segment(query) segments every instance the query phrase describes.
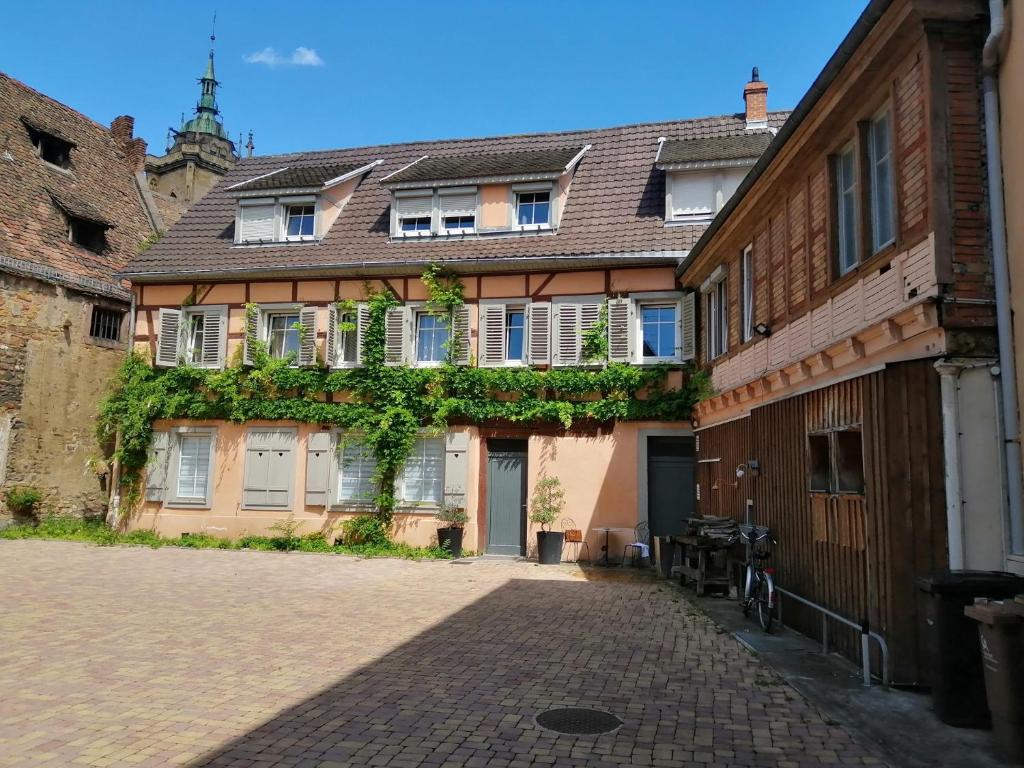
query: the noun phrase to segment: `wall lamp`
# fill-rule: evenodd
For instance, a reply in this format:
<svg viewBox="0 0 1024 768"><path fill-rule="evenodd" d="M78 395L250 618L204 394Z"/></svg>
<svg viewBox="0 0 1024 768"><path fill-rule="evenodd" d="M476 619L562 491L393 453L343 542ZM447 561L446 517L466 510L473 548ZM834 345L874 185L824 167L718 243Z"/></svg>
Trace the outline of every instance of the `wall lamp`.
<svg viewBox="0 0 1024 768"><path fill-rule="evenodd" d="M772 332L771 328L766 324L762 322L755 325L754 330L757 334L766 338L770 336Z"/></svg>

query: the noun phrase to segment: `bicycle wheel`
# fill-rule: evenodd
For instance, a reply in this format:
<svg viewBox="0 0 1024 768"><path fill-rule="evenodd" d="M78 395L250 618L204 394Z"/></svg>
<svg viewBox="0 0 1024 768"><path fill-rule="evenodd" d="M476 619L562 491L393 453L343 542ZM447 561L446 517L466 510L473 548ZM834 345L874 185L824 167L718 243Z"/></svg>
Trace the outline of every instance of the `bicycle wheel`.
<svg viewBox="0 0 1024 768"><path fill-rule="evenodd" d="M744 572L744 583L738 590L740 594L740 603L744 617L749 617L750 613L756 576L749 565Z"/></svg>
<svg viewBox="0 0 1024 768"><path fill-rule="evenodd" d="M755 600L757 607L757 612L760 625L765 632L769 632L771 628L773 620L773 610L771 605L769 589L767 580L762 578L758 582Z"/></svg>

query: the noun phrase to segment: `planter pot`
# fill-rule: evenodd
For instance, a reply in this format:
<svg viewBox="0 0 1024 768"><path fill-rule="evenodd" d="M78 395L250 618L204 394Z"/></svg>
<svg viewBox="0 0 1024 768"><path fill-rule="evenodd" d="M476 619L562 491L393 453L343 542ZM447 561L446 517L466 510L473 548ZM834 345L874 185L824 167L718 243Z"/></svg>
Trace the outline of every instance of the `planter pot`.
<svg viewBox="0 0 1024 768"><path fill-rule="evenodd" d="M439 546L446 549L451 552L453 558L460 558L462 551L462 542L464 529L461 527L450 527L446 528L439 528L437 532Z"/></svg>
<svg viewBox="0 0 1024 768"><path fill-rule="evenodd" d="M556 564L560 563L564 540L564 533L552 531L537 531L538 555L538 560L540 564Z"/></svg>

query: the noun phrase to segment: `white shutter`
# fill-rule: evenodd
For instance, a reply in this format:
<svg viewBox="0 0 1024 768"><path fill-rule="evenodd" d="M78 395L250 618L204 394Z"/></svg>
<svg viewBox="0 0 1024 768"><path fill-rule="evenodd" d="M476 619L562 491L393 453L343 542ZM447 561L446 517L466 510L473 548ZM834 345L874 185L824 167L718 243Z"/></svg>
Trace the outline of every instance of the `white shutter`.
<svg viewBox="0 0 1024 768"><path fill-rule="evenodd" d="M314 432L307 437L307 447L305 489L305 506L328 506L331 465L331 436L329 432Z"/></svg>
<svg viewBox="0 0 1024 768"><path fill-rule="evenodd" d="M478 362L480 366L498 366L503 365L505 360L506 308L504 304L481 304L479 310L478 349Z"/></svg>
<svg viewBox="0 0 1024 768"><path fill-rule="evenodd" d="M454 308L453 313L450 340L450 357L452 362L457 365L468 365L470 360L470 311L468 306L462 305Z"/></svg>
<svg viewBox="0 0 1024 768"><path fill-rule="evenodd" d="M275 205L271 203L263 205L246 205L240 206L240 226L241 230L238 241L245 242L274 241L274 233Z"/></svg>
<svg viewBox="0 0 1024 768"><path fill-rule="evenodd" d="M227 316L227 310L204 311L203 316L203 332L202 361L204 367L221 369L224 364Z"/></svg>
<svg viewBox="0 0 1024 768"><path fill-rule="evenodd" d="M363 365L363 346L365 335L369 326L370 320L370 312L368 304L364 303L357 304L356 321L356 340L357 345L356 354L356 361L358 365Z"/></svg>
<svg viewBox="0 0 1024 768"><path fill-rule="evenodd" d="M574 366L580 364L581 352L581 305L572 303L553 304L552 320L553 326L553 344L552 365L557 366Z"/></svg>
<svg viewBox="0 0 1024 768"><path fill-rule="evenodd" d="M633 337L634 315L633 302L628 299L609 299L607 306L608 360L612 362L631 362L633 358Z"/></svg>
<svg viewBox="0 0 1024 768"><path fill-rule="evenodd" d="M442 218L447 215L476 216L476 203L477 197L475 191L470 193L450 194L440 194L439 198L440 212Z"/></svg>
<svg viewBox="0 0 1024 768"><path fill-rule="evenodd" d="M318 311L317 307L302 307L299 314L301 328L300 335L300 345L297 362L300 367L311 367L317 364L317 319Z"/></svg>
<svg viewBox="0 0 1024 768"><path fill-rule="evenodd" d="M247 438L243 485L243 505L286 509L290 504L291 481L294 469L294 447L296 436L294 430L266 428L258 428L248 431Z"/></svg>
<svg viewBox="0 0 1024 768"><path fill-rule="evenodd" d="M172 367L177 365L179 352L181 311L177 309L160 308L158 323L159 328L155 364L159 366Z"/></svg>
<svg viewBox="0 0 1024 768"><path fill-rule="evenodd" d="M166 497L168 473L170 434L165 431L152 433L149 456L146 467L146 479L145 500L150 501L163 501Z"/></svg>
<svg viewBox="0 0 1024 768"><path fill-rule="evenodd" d="M255 365L255 345L259 341L262 324L262 313L259 309L250 313L247 307L246 311L243 347L243 363L246 365Z"/></svg>
<svg viewBox="0 0 1024 768"><path fill-rule="evenodd" d="M337 360L338 318L338 309L336 303L331 303L328 308L328 318L326 334L326 360L329 368L335 367Z"/></svg>
<svg viewBox="0 0 1024 768"><path fill-rule="evenodd" d="M392 307L387 310L385 318L385 364L392 366L401 365L407 361L407 351L410 340L407 333L407 328L409 313L409 307Z"/></svg>
<svg viewBox="0 0 1024 768"><path fill-rule="evenodd" d="M432 195L425 195L423 196L395 197L395 208L396 214L400 217L415 217L432 216L433 199Z"/></svg>
<svg viewBox="0 0 1024 768"><path fill-rule="evenodd" d="M466 494L468 470L468 459L469 437L467 432L454 432L446 434L445 447L444 494L444 501L466 509Z"/></svg>
<svg viewBox="0 0 1024 768"><path fill-rule="evenodd" d="M682 360L692 360L696 354L695 344L696 332L696 293L691 291L684 294L680 301L680 323L679 336L681 345L680 356Z"/></svg>
<svg viewBox="0 0 1024 768"><path fill-rule="evenodd" d="M547 302L535 302L528 305L528 363L532 365L549 365L551 360L551 347L552 331L551 327L552 313L552 305Z"/></svg>
<svg viewBox="0 0 1024 768"><path fill-rule="evenodd" d="M715 212L715 178L716 172L690 172L673 174L671 178L672 210L673 217L707 215Z"/></svg>

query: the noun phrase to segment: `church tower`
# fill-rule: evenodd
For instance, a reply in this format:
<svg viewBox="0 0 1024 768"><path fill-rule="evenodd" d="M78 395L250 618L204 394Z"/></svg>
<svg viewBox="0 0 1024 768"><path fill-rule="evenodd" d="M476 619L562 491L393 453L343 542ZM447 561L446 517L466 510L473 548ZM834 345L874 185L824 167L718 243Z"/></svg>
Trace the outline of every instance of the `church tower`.
<svg viewBox="0 0 1024 768"><path fill-rule="evenodd" d="M216 91L219 84L215 76L213 44L216 35L210 34L211 46L205 71L199 81L201 95L192 118L183 121L178 129L169 129L167 153L161 156L147 155L145 165L150 190L155 195L166 225L170 226L185 210L202 197L232 168L239 158L235 145L228 137L223 125L216 99Z"/></svg>

